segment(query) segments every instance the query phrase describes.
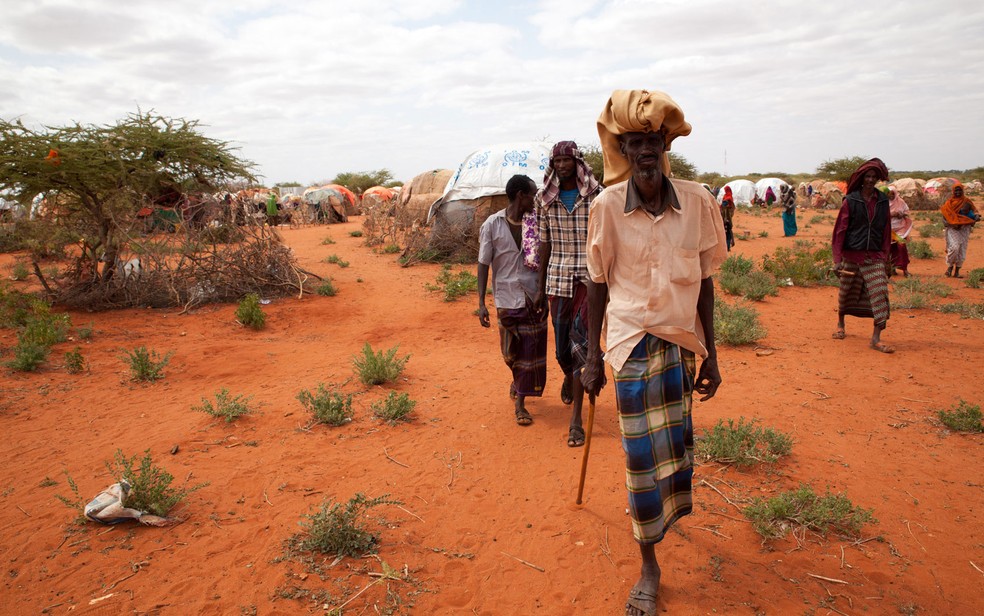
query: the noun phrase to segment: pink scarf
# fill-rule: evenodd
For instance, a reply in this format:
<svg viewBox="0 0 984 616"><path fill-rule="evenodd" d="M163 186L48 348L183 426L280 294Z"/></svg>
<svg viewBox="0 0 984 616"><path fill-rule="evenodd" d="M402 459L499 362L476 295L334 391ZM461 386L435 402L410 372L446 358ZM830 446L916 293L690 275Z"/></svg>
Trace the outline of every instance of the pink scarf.
<svg viewBox="0 0 984 616"><path fill-rule="evenodd" d="M537 213L535 208L523 216L522 223L521 238L523 261L524 266L534 271L539 271L539 226Z"/></svg>
<svg viewBox="0 0 984 616"><path fill-rule="evenodd" d="M891 190L890 195L894 194L894 198L890 199L890 209L892 232L901 239L906 239L912 230L913 225L913 221L908 215L909 209L906 203L895 190Z"/></svg>

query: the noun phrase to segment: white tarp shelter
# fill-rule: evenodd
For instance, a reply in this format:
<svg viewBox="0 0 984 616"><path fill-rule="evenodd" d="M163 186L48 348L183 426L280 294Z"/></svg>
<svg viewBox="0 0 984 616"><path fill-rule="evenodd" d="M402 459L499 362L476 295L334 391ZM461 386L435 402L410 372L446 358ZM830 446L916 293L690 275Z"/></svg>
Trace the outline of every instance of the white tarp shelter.
<svg viewBox="0 0 984 616"><path fill-rule="evenodd" d="M724 187L731 187L732 192L736 205L740 205L751 206L752 200L755 195L755 184L748 180L741 179L737 180L733 180L725 184L718 193L717 200L720 205L725 192Z"/></svg>
<svg viewBox="0 0 984 616"><path fill-rule="evenodd" d="M545 142L517 142L492 145L476 150L467 156L449 180L441 198L432 205L428 218L429 223L441 210L449 214L470 202L485 197L505 194L506 183L513 175L524 174L534 180L538 187L542 187L544 174L549 162L553 144Z"/></svg>
<svg viewBox="0 0 984 616"><path fill-rule="evenodd" d="M771 187L772 188L777 204L781 196L781 190L783 186L791 188L786 182L778 178L762 178L755 183L755 192L758 198L764 203L767 189Z"/></svg>

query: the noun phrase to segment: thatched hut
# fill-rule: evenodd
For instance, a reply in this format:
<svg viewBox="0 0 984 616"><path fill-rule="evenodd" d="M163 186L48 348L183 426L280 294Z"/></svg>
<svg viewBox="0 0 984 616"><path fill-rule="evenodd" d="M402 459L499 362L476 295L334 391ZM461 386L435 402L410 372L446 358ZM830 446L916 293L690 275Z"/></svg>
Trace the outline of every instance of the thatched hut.
<svg viewBox="0 0 984 616"><path fill-rule="evenodd" d="M398 196L396 205L398 214L404 215L409 219L422 225L426 223L428 214L433 203L442 197L449 180L454 176L454 171L449 169L437 169L421 173L404 185Z"/></svg>
<svg viewBox="0 0 984 616"><path fill-rule="evenodd" d="M890 186L894 186L900 196L912 210L929 210L937 208L933 203L925 194L924 189L926 182L925 180L910 178L899 178L892 182Z"/></svg>

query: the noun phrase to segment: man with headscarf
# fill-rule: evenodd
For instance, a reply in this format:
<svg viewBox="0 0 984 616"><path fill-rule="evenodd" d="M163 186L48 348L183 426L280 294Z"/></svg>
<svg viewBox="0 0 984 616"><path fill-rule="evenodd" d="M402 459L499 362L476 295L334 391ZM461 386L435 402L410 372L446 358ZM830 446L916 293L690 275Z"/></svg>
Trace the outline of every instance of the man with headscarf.
<svg viewBox="0 0 984 616"><path fill-rule="evenodd" d="M542 188L537 197L540 224L539 259L544 266L540 271L536 307L542 309L548 301L555 335L556 358L564 374L560 397L565 404L572 404L572 413L568 431L567 446L578 447L584 444L585 436L582 424L583 389L580 382L580 370L583 365L587 331L586 279L587 275L585 245L589 207L602 189L574 141L561 141L554 145Z"/></svg>
<svg viewBox="0 0 984 616"><path fill-rule="evenodd" d="M895 349L879 340L889 318L888 273L891 269L890 255L891 223L889 198L875 187L877 181L888 181L888 169L880 159L873 158L861 165L851 176L834 228L832 240L832 252L835 268L840 278L838 324L832 338L845 339L845 315L874 319L874 324L870 347L884 353L893 353Z"/></svg>
<svg viewBox="0 0 984 616"><path fill-rule="evenodd" d="M692 395L695 390L706 400L714 396L721 382L714 339L712 274L727 257L725 230L717 204L698 183L669 178L668 148L674 139L692 132L679 106L664 92L641 90L615 90L597 122L603 152L607 187L595 201L590 212L587 241L589 325L588 352L581 378L586 391L596 395L606 383L604 362L612 366L623 448L626 454L626 483L634 536L641 548L642 575L629 594L625 612L628 616L655 615L661 573L654 550L672 524L692 511L693 429L691 418ZM607 351L602 356L600 341L604 321ZM704 357L697 372L695 354Z"/></svg>
<svg viewBox="0 0 984 616"><path fill-rule="evenodd" d="M946 242L946 255L947 269L944 275L960 278L960 270L965 260L971 227L977 222L979 218L972 201L964 195L964 186L958 182L952 188L951 197L942 205L940 210L944 218Z"/></svg>

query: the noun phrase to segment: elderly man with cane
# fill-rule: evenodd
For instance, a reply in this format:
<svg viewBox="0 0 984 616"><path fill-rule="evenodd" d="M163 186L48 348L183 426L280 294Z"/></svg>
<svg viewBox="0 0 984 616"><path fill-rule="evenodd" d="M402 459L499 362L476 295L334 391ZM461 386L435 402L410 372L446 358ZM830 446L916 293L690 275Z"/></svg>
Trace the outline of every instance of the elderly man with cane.
<svg viewBox="0 0 984 616"><path fill-rule="evenodd" d="M596 198L590 212L587 241L589 332L587 357L581 381L589 395L597 394L605 384L604 361L612 366L626 468L628 497L634 535L641 547L642 575L630 592L625 609L626 616L655 615L661 574L654 549L674 521L692 512L693 436L691 409L693 390L703 395L701 402L714 396L721 382L714 340L712 275L728 255L722 218L711 195L697 183L669 178L667 150L674 139L692 132L679 106L664 92L640 90L615 90L596 124L603 148L606 189ZM606 353L602 357L600 339L606 315ZM694 354L704 358L698 372Z"/></svg>

